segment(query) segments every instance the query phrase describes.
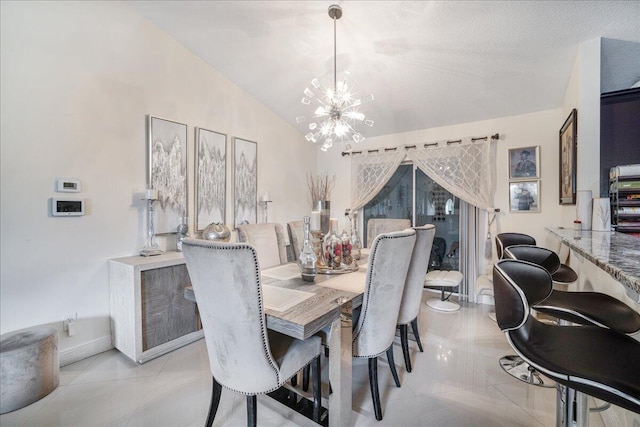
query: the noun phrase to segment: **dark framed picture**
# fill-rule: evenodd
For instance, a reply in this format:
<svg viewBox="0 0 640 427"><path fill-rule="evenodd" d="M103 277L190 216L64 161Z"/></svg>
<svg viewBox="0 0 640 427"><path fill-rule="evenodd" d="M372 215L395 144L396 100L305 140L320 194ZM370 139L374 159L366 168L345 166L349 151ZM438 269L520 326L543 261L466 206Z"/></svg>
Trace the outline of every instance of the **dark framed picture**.
<svg viewBox="0 0 640 427"><path fill-rule="evenodd" d="M508 150L509 158L509 179L523 179L540 178L539 169L539 154L540 146L530 146L528 147L521 147Z"/></svg>
<svg viewBox="0 0 640 427"><path fill-rule="evenodd" d="M510 201L510 212L540 212L540 204L539 200L540 188L540 180L534 181L527 181L509 182Z"/></svg>
<svg viewBox="0 0 640 427"><path fill-rule="evenodd" d="M559 203L562 205L576 205L576 199L577 141L577 110L574 108L559 131Z"/></svg>
<svg viewBox="0 0 640 427"><path fill-rule="evenodd" d="M226 217L226 166L227 152L226 145L227 135L202 128L196 128L196 174L195 178L196 182L195 188L196 194L196 217L195 221L196 231L201 231L208 225L212 223L225 223Z"/></svg>
<svg viewBox="0 0 640 427"><path fill-rule="evenodd" d="M158 190L159 198L156 209L155 228L155 234L168 234L177 232L177 228L188 215L187 206L187 125L177 122L148 115L148 149L147 153L148 167L148 188Z"/></svg>
<svg viewBox="0 0 640 427"><path fill-rule="evenodd" d="M257 143L252 141L234 137L233 142L234 161L233 174L234 202L234 228L238 225L249 223L253 224L257 223Z"/></svg>

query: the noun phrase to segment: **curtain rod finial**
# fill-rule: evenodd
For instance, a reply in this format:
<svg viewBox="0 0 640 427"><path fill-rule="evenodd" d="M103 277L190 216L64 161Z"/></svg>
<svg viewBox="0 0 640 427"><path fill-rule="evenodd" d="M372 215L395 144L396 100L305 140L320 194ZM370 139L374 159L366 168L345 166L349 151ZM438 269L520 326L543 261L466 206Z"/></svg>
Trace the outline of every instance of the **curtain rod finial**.
<svg viewBox="0 0 640 427"><path fill-rule="evenodd" d="M500 138L500 137L499 133L495 133L494 135L491 135L491 139L494 140L499 140Z"/></svg>

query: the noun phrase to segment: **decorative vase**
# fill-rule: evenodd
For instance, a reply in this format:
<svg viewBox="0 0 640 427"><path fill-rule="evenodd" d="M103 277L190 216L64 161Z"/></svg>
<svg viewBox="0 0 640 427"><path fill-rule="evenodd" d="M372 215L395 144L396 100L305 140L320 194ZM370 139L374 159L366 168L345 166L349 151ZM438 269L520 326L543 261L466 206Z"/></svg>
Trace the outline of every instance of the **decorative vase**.
<svg viewBox="0 0 640 427"><path fill-rule="evenodd" d="M231 234L229 228L225 224L221 223L211 223L203 230L202 234L202 238L206 240L212 240L216 241L229 242Z"/></svg>
<svg viewBox="0 0 640 427"><path fill-rule="evenodd" d="M321 223L321 228L323 235L328 233L330 230L330 201L315 201L315 210L320 211Z"/></svg>
<svg viewBox="0 0 640 427"><path fill-rule="evenodd" d="M317 270L316 267L317 258L311 245L310 232L310 216L304 216L304 243L298 259L298 264L301 271L302 280L314 282Z"/></svg>
<svg viewBox="0 0 640 427"><path fill-rule="evenodd" d="M357 229L358 223L357 219L358 215L357 211L354 210L351 216L351 234L350 241L352 246L351 250L351 254L354 260L360 260L361 254L362 243L359 237Z"/></svg>
<svg viewBox="0 0 640 427"><path fill-rule="evenodd" d="M350 266L354 263L354 259L352 255L352 248L351 237L347 231L343 229L343 233L340 235L342 242L342 263L346 266Z"/></svg>
<svg viewBox="0 0 640 427"><path fill-rule="evenodd" d="M337 236L336 232L338 225L338 220L334 218L330 218L330 230L324 238L323 247L323 256L326 267L332 270L340 269L342 262L342 239Z"/></svg>

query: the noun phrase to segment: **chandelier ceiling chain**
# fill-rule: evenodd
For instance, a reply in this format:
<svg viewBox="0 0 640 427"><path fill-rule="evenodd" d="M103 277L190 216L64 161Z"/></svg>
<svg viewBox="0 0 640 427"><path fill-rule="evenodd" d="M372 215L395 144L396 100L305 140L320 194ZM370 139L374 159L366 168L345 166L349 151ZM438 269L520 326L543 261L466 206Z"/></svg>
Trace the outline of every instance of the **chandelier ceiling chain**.
<svg viewBox="0 0 640 427"><path fill-rule="evenodd" d="M333 20L334 40L334 50L333 89L322 89L318 79L314 78L311 82L311 87L306 88L301 102L305 105L311 105L312 101L319 104L313 115L312 121L308 126L309 133L304 138L313 143L321 142L321 150L326 151L333 146L333 142L341 142L347 152L352 149L351 142L360 143L366 138L352 127L357 123L361 122L370 127L374 124L373 120L367 119L360 108L363 103L373 101L374 97L370 95L363 99L354 99L346 79L337 82L337 41L336 32L337 20L342 17L342 8L337 5L331 5L328 10L329 17ZM295 121L299 124L306 121L306 117L297 117Z"/></svg>

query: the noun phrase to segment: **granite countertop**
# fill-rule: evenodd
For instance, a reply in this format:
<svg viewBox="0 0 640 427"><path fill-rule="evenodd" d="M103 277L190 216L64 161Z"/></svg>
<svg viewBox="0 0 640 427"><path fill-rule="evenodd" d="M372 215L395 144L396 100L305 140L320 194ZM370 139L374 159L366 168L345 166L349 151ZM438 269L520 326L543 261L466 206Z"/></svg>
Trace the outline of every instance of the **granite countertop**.
<svg viewBox="0 0 640 427"><path fill-rule="evenodd" d="M572 249L589 260L609 274L615 279L631 290L640 293L640 238L617 232L583 231L579 232L579 239L573 229L560 227L548 227L545 229L560 239Z"/></svg>

